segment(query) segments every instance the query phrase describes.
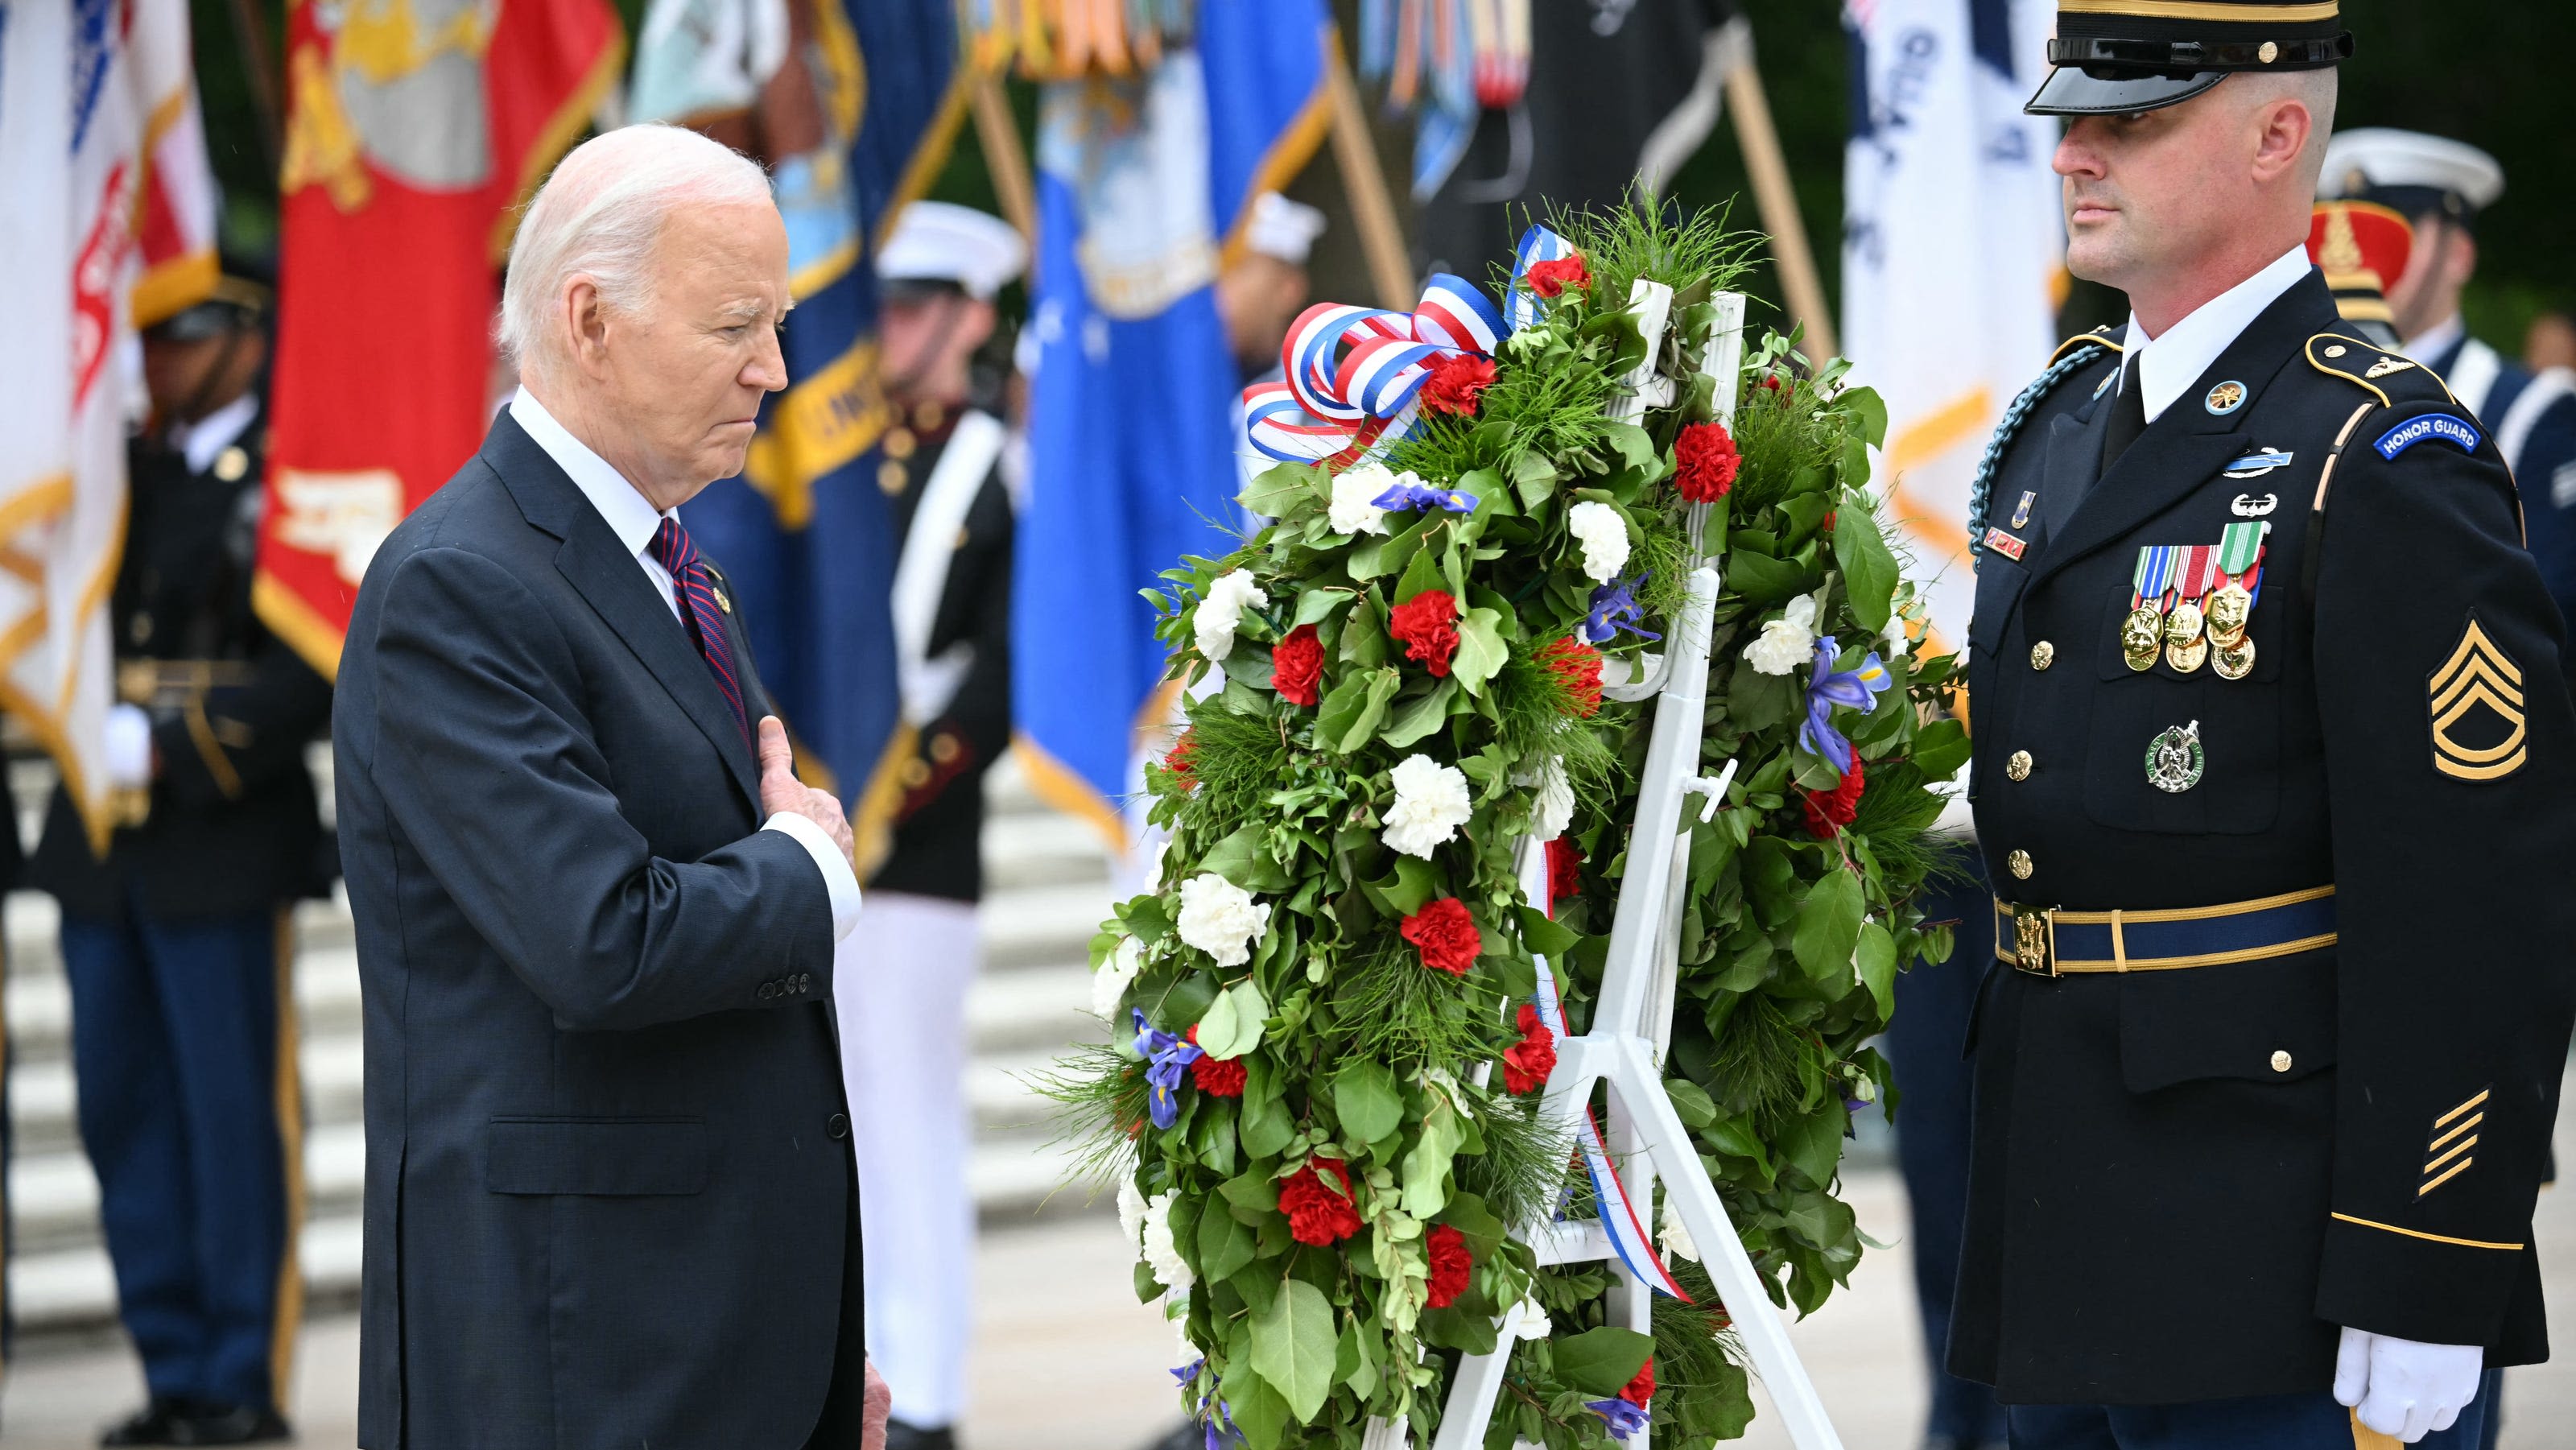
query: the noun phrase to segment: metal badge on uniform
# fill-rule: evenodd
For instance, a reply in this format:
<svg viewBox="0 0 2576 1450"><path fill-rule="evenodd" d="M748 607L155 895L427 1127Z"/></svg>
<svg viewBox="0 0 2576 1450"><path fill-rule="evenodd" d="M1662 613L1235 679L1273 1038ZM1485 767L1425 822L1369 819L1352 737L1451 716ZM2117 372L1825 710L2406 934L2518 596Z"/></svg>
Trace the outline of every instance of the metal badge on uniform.
<svg viewBox="0 0 2576 1450"><path fill-rule="evenodd" d="M722 611L729 615L734 611L726 592L722 588L710 586L710 592L715 602Z"/></svg>
<svg viewBox="0 0 2576 1450"><path fill-rule="evenodd" d="M2412 361L2392 356L2382 356L2365 370L2364 378L2374 379L2417 366Z"/></svg>
<svg viewBox="0 0 2576 1450"><path fill-rule="evenodd" d="M2231 513L2240 518L2258 518L2266 516L2275 511L2279 503L2278 494L2267 493L2262 495L2240 494L2235 496L2231 504Z"/></svg>
<svg viewBox="0 0 2576 1450"><path fill-rule="evenodd" d="M2238 458L2228 465L2222 476L2231 479L2252 479L2289 465L2296 458L2294 453L2266 446Z"/></svg>
<svg viewBox="0 0 2576 1450"><path fill-rule="evenodd" d="M2001 553L2017 562L2022 559L2027 547L2024 540L2005 532L2001 527L1989 527L1982 543L1986 549Z"/></svg>
<svg viewBox="0 0 2576 1450"><path fill-rule="evenodd" d="M2417 444L2436 439L2451 443L2465 453L2474 453L2483 437L2478 429L2462 419L2442 414L2427 414L2410 419L2387 432L2373 446L2384 460L2391 460Z"/></svg>
<svg viewBox="0 0 2576 1450"><path fill-rule="evenodd" d="M2248 395L2248 389L2242 381L2228 380L2216 384L2205 397L2205 408L2208 413L2221 416L2231 413L2243 404Z"/></svg>
<svg viewBox="0 0 2576 1450"><path fill-rule="evenodd" d="M213 463L212 473L220 482L231 483L240 481L248 472L249 460L247 452L238 445L231 445L222 450Z"/></svg>
<svg viewBox="0 0 2576 1450"><path fill-rule="evenodd" d="M2200 782L2204 773L2205 755L2196 719L2186 725L2169 727L2150 740L2145 757L2145 768L2148 781L2163 792L2178 794L2190 790Z"/></svg>
<svg viewBox="0 0 2576 1450"><path fill-rule="evenodd" d="M2012 528L2022 528L2027 526L2036 497L2036 491L2024 491L2010 520Z"/></svg>

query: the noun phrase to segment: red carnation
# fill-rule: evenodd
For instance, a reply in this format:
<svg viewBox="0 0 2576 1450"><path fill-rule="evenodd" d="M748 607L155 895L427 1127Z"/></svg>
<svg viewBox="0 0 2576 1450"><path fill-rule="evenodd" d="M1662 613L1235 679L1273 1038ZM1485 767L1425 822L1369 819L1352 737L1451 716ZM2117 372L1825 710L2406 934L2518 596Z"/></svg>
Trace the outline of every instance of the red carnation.
<svg viewBox="0 0 2576 1450"><path fill-rule="evenodd" d="M1194 725L1183 730L1162 761L1163 768L1176 778L1184 789L1194 788L1197 783L1194 773L1194 757L1197 744Z"/></svg>
<svg viewBox="0 0 2576 1450"><path fill-rule="evenodd" d="M1450 1306L1467 1289L1473 1261L1462 1232L1453 1226L1441 1224L1433 1226L1427 1237L1428 1275L1428 1307L1436 1309Z"/></svg>
<svg viewBox="0 0 2576 1450"><path fill-rule="evenodd" d="M1439 364L1424 382L1417 396L1422 407L1430 412L1470 415L1476 412L1480 393L1494 381L1496 369L1491 359L1463 352L1454 353Z"/></svg>
<svg viewBox="0 0 2576 1450"><path fill-rule="evenodd" d="M1555 914L1555 905L1580 896L1580 869L1584 861L1583 855L1570 836L1562 834L1546 843L1545 847L1548 872L1551 917Z"/></svg>
<svg viewBox="0 0 2576 1450"><path fill-rule="evenodd" d="M1243 1095L1248 1074L1247 1066L1239 1060L1221 1060L1203 1054L1190 1064L1193 1079L1199 1090L1213 1097L1237 1098ZM1198 1042L1198 1027L1194 1024L1187 1033L1187 1040L1194 1046Z"/></svg>
<svg viewBox="0 0 2576 1450"><path fill-rule="evenodd" d="M1721 422L1691 424L1681 430L1676 442L1675 487L1686 500L1695 503L1708 503L1729 493L1741 467L1741 456L1730 433Z"/></svg>
<svg viewBox="0 0 2576 1450"><path fill-rule="evenodd" d="M1557 1059L1552 1037L1533 1005L1523 1003L1515 1020L1523 1035L1522 1041L1505 1051L1503 1058L1506 1091L1516 1095L1534 1091L1543 1086L1551 1075Z"/></svg>
<svg viewBox="0 0 2576 1450"><path fill-rule="evenodd" d="M1653 1396L1656 1387L1653 1360L1651 1355L1642 1366L1636 1375L1620 1393L1620 1398L1641 1408L1647 1407Z"/></svg>
<svg viewBox="0 0 2576 1450"><path fill-rule="evenodd" d="M1453 596L1437 589L1424 591L1390 610L1388 630L1391 637L1406 646L1406 657L1423 663L1434 677L1445 677L1460 640L1454 625L1459 613Z"/></svg>
<svg viewBox="0 0 2576 1450"><path fill-rule="evenodd" d="M1808 829L1818 839L1829 839L1854 820L1864 785L1864 771L1861 759L1855 754L1850 768L1831 791L1804 791L1803 811Z"/></svg>
<svg viewBox="0 0 2576 1450"><path fill-rule="evenodd" d="M1527 269L1526 278L1532 288L1541 298L1556 299L1566 287L1588 287L1591 277L1584 259L1578 253L1561 259L1534 263Z"/></svg>
<svg viewBox="0 0 2576 1450"><path fill-rule="evenodd" d="M1453 897L1435 899L1402 922L1399 934L1418 948L1423 966L1463 977L1481 953L1481 934L1466 905Z"/></svg>
<svg viewBox="0 0 2576 1450"><path fill-rule="evenodd" d="M1349 1172L1340 1161L1317 1156L1281 1183L1278 1206L1289 1218L1292 1239L1300 1243L1324 1247L1349 1237L1362 1228L1362 1220L1351 1200ZM1321 1179L1317 1167L1329 1169L1339 1181L1339 1190Z"/></svg>
<svg viewBox="0 0 2576 1450"><path fill-rule="evenodd" d="M1776 393L1782 390L1783 385L1781 379L1776 373L1764 375L1761 380L1762 385L1765 389Z"/></svg>
<svg viewBox="0 0 2576 1450"><path fill-rule="evenodd" d="M1598 712L1602 696L1600 672L1602 657L1598 649L1572 636L1567 636L1542 647L1536 656L1566 688L1572 703L1572 713L1581 718L1589 718Z"/></svg>
<svg viewBox="0 0 2576 1450"><path fill-rule="evenodd" d="M1297 626L1272 648L1272 686L1283 698L1298 706L1311 707L1317 703L1323 652L1314 624Z"/></svg>

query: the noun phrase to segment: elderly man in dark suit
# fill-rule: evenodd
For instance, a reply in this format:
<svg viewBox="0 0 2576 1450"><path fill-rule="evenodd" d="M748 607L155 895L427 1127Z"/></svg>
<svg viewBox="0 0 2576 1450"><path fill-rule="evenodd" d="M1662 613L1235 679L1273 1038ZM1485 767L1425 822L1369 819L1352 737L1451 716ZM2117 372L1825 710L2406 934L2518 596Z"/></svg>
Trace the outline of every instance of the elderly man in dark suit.
<svg viewBox="0 0 2576 1450"><path fill-rule="evenodd" d="M523 384L475 457L389 537L367 573L347 639L335 719L339 825L365 992L367 1169L359 1444L373 1450L461 1447L844 1447L882 1441L883 1393L863 1367L856 1196L830 1004L835 953L860 910L848 828L834 799L798 784L719 567L695 551L673 510L708 483L741 470L763 396L787 383L775 333L789 304L787 237L760 169L712 141L671 127L631 127L596 138L568 156L530 205L511 253L501 328Z"/></svg>

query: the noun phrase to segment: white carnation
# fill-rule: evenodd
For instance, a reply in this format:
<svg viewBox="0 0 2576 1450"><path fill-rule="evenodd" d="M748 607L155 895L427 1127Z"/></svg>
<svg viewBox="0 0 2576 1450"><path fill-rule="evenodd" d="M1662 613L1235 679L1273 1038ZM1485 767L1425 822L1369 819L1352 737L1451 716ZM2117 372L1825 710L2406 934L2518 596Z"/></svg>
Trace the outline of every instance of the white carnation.
<svg viewBox="0 0 2576 1450"><path fill-rule="evenodd" d="M1176 1193L1167 1192L1154 1196L1146 1206L1142 1227L1143 1257L1157 1280L1169 1291L1185 1295L1195 1282L1195 1274L1177 1248L1169 1221Z"/></svg>
<svg viewBox="0 0 2576 1450"><path fill-rule="evenodd" d="M1329 512L1329 524L1334 532L1345 535L1386 533L1385 510L1373 503L1400 480L1382 463L1370 460L1334 477Z"/></svg>
<svg viewBox="0 0 2576 1450"><path fill-rule="evenodd" d="M1508 1314L1505 1328L1510 1335L1523 1340L1545 1340L1552 1334L1552 1325L1545 1310L1532 1294L1524 1297Z"/></svg>
<svg viewBox="0 0 2576 1450"><path fill-rule="evenodd" d="M1570 823L1574 808L1574 800L1562 757L1548 757L1537 779L1538 793L1533 805L1532 836L1542 844L1561 836Z"/></svg>
<svg viewBox="0 0 2576 1450"><path fill-rule="evenodd" d="M1208 953L1219 966L1241 966L1249 960L1249 944L1265 935L1271 908L1257 905L1252 895L1214 872L1203 872L1183 883L1177 929L1184 943Z"/></svg>
<svg viewBox="0 0 2576 1450"><path fill-rule="evenodd" d="M1122 1175L1117 1196L1117 1208L1120 1225L1125 1242L1132 1248L1140 1244L1147 1207L1146 1200L1131 1178Z"/></svg>
<svg viewBox="0 0 2576 1450"><path fill-rule="evenodd" d="M1428 860L1434 847L1451 840L1473 814L1467 780L1460 771L1416 753L1394 767L1390 775L1397 797L1386 813L1382 838L1391 849Z"/></svg>
<svg viewBox="0 0 2576 1450"><path fill-rule="evenodd" d="M1630 542L1625 521L1616 509L1598 502L1586 501L1574 505L1567 513L1568 529L1583 546L1583 571L1596 582L1607 583L1618 575L1629 558Z"/></svg>
<svg viewBox="0 0 2576 1450"><path fill-rule="evenodd" d="M1668 1194L1662 1207L1658 1241L1670 1255L1697 1262L1701 1259L1687 1225L1676 1212L1672 1199Z"/></svg>
<svg viewBox="0 0 2576 1450"><path fill-rule="evenodd" d="M1745 649L1745 657L1756 672L1785 677L1810 660L1816 643L1815 625L1821 605L1820 595L1806 595L1791 599L1782 617L1765 622L1761 636Z"/></svg>
<svg viewBox="0 0 2576 1450"><path fill-rule="evenodd" d="M1899 606L1891 610L1889 621L1882 634L1882 642L1888 659L1904 658L1911 644L1909 632L1912 623L1923 616L1923 605L1920 599L1912 596L1912 587L1907 585L1907 596Z"/></svg>
<svg viewBox="0 0 2576 1450"><path fill-rule="evenodd" d="M1112 1019L1125 992L1141 971L1143 947L1140 941L1131 935L1122 938L1112 957L1095 971L1092 981L1092 1011L1106 1022Z"/></svg>
<svg viewBox="0 0 2576 1450"><path fill-rule="evenodd" d="M1237 569L1220 576L1210 584L1194 615L1195 640L1201 654L1211 661L1223 661L1232 650L1244 610L1248 607L1266 607L1270 602L1267 595L1246 572Z"/></svg>

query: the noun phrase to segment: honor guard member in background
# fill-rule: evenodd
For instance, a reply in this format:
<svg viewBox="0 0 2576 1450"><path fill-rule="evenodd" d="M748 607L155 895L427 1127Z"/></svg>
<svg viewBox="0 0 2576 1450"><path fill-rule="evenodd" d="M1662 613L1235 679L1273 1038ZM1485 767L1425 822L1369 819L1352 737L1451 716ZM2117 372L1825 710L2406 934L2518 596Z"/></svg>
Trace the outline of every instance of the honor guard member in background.
<svg viewBox="0 0 2576 1450"><path fill-rule="evenodd" d="M867 882L867 923L835 988L842 1021L862 1046L843 1055L860 1174L870 1352L893 1394L888 1450L952 1446L970 1343L975 1209L968 1177L972 1128L963 1089L970 1048L965 1001L982 959L977 907L982 891L983 775L1011 738L1009 635L1013 500L999 471L1007 429L991 410L1000 379L979 379L975 359L996 328L995 294L1025 267L1025 241L1004 221L963 207L922 200L906 207L877 262L882 289L881 383L897 418L885 436L880 476L902 544L891 593L905 720L918 742L904 765L890 853Z"/></svg>
<svg viewBox="0 0 2576 1450"><path fill-rule="evenodd" d="M1970 1200L1950 1352L1954 1371L1996 1385L2018 1450L2319 1450L2386 1443L2475 1444L2481 1369L2547 1354L2531 1216L2569 1046L2576 904L2558 877L2576 853L2576 713L2560 688L2561 625L2521 540L2513 483L2488 429L2421 364L2352 337L2302 246L2349 37L2331 4L2065 0L2033 111L2070 117L2053 165L2064 179L2070 271L2128 294L2128 326L2073 340L2013 406L1971 502L1979 558L1970 650L1976 828L1996 890L1997 958L1972 1027L1977 1076Z"/></svg>
<svg viewBox="0 0 2576 1450"><path fill-rule="evenodd" d="M31 883L59 899L81 1137L101 1187L101 1216L125 1325L142 1361L150 1403L102 1438L103 1445L244 1444L287 1439L282 1417L302 1295L294 1243L303 1187L288 910L295 898L327 892L325 850L305 748L329 719L331 687L254 616L251 585L262 494L267 289L228 275L211 300L172 316L142 339L152 419L130 450L130 518L112 608L118 702L109 712L104 754L122 819L98 856L68 795L57 791L31 867Z"/></svg>
<svg viewBox="0 0 2576 1450"><path fill-rule="evenodd" d="M2563 372L2536 373L2465 331L2460 299L2478 264L2475 221L2504 191L2505 179L2498 162L2479 148L2441 137L2390 128L2361 128L2336 135L2327 149L2319 194L2374 203L2396 211L2413 223L2413 245L2407 268L2388 288L2394 321L2407 356L2439 376L2459 403L2487 430L2516 477L2531 547L2562 617L2576 617L2576 377Z"/></svg>

